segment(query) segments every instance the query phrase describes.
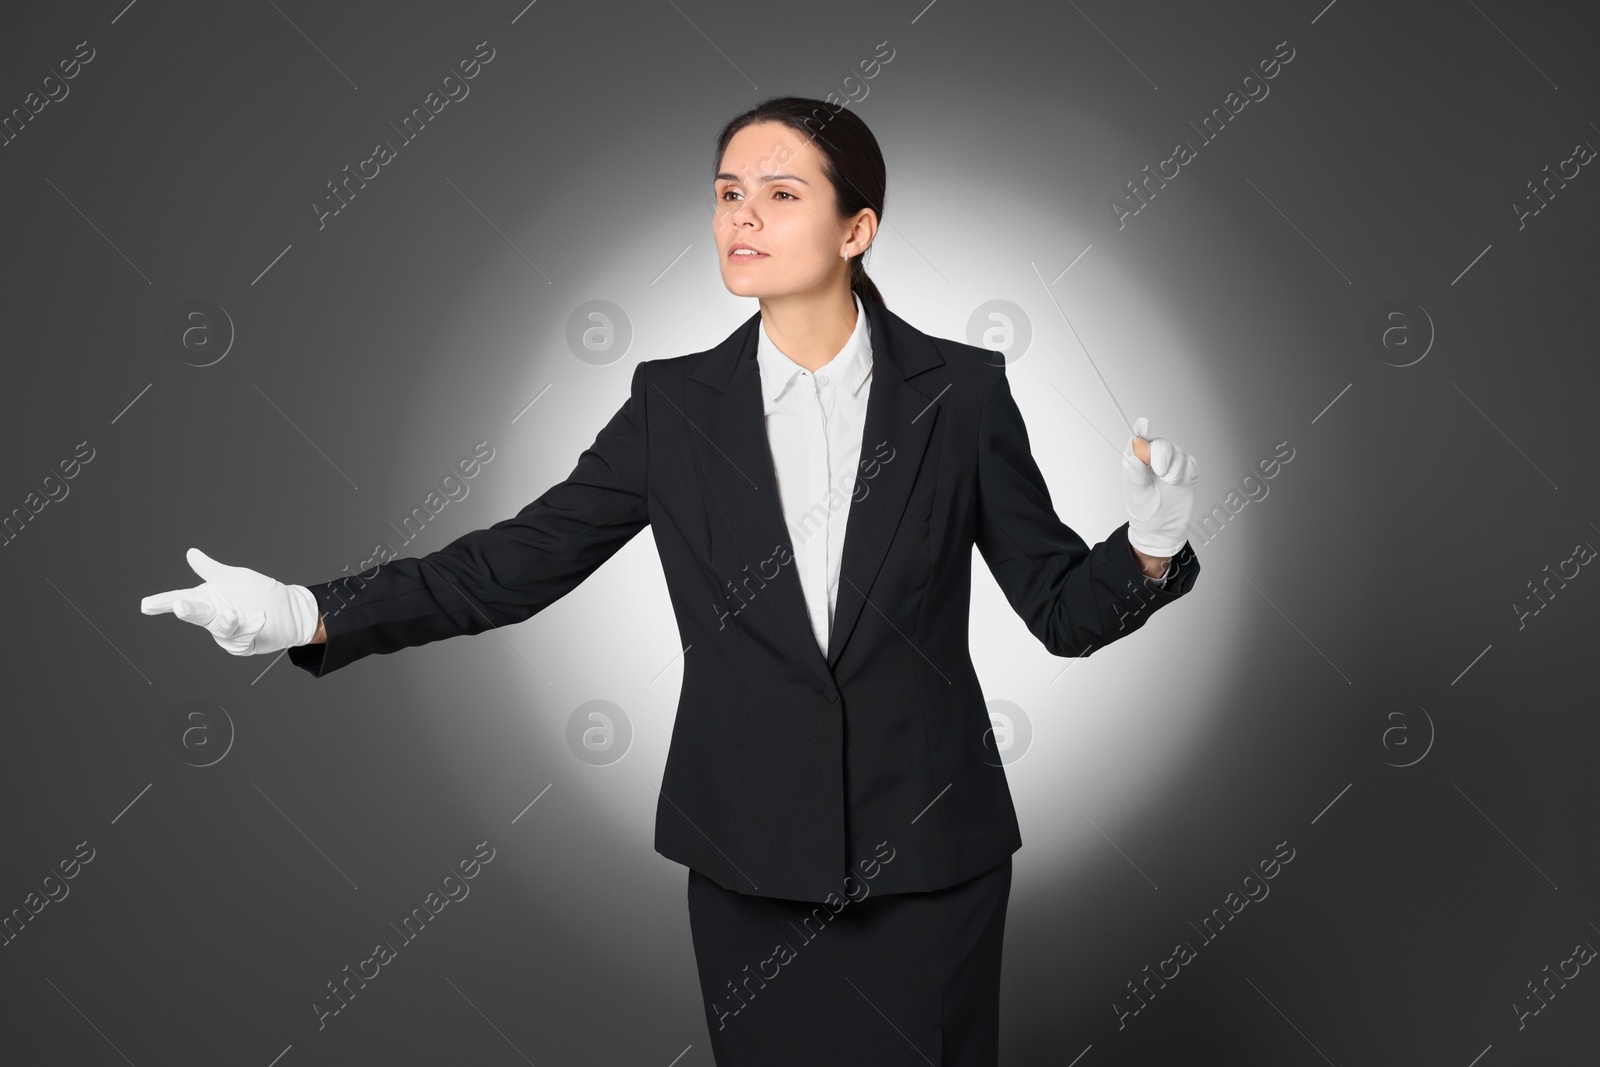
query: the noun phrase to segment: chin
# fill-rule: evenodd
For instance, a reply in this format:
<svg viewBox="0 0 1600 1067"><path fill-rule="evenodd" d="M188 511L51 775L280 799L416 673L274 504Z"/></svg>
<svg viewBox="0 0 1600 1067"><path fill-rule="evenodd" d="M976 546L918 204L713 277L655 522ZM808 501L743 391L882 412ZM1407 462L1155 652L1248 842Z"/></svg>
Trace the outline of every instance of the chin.
<svg viewBox="0 0 1600 1067"><path fill-rule="evenodd" d="M789 291L787 287L780 285L775 285L769 281L746 278L731 280L724 275L724 284L728 291L735 296L750 298L768 298L780 295Z"/></svg>
<svg viewBox="0 0 1600 1067"><path fill-rule="evenodd" d="M759 297L765 295L758 286L748 279L731 280L724 274L723 279L725 287L732 295L743 297Z"/></svg>
<svg viewBox="0 0 1600 1067"><path fill-rule="evenodd" d="M804 292L820 286L821 282L796 282L786 277L731 277L725 272L722 277L726 289L735 296L771 299Z"/></svg>

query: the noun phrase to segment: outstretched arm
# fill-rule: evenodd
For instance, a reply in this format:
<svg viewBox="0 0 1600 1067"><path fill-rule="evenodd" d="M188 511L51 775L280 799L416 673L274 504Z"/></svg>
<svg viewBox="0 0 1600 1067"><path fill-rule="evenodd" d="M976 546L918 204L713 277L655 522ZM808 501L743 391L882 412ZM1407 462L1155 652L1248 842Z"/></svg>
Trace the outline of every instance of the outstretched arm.
<svg viewBox="0 0 1600 1067"><path fill-rule="evenodd" d="M290 661L320 677L359 658L524 621L570 592L648 524L645 362L635 368L629 397L581 456L571 474L512 517L483 530L469 532L439 550L421 557L390 560L362 573L309 587L321 613L316 637L289 652Z"/></svg>

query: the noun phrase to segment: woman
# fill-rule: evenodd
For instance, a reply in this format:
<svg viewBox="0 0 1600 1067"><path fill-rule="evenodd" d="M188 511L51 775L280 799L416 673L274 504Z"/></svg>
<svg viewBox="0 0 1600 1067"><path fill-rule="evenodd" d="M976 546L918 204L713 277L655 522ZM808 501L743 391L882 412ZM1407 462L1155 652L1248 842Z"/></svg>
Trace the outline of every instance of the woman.
<svg viewBox="0 0 1600 1067"><path fill-rule="evenodd" d="M1122 463L1130 521L1092 549L1055 516L1000 362L985 350L924 334L888 311L862 263L882 217L886 170L874 136L854 113L806 98L771 99L730 121L717 141L713 235L726 288L759 301L759 312L712 350L637 365L629 397L568 477L517 515L421 558L391 559L360 575L306 588L189 553L204 585L145 598L143 609L202 625L234 655L279 652L318 677L359 658L524 620L567 594L647 524L652 527L685 650L683 686L656 817L656 850L688 866L689 921L718 1065L997 1064L1001 943L1018 827L966 641L972 549L976 545L1012 606L1051 653L1076 657L1128 634L1191 587L1200 567L1185 539L1198 468L1169 442L1133 436Z"/></svg>

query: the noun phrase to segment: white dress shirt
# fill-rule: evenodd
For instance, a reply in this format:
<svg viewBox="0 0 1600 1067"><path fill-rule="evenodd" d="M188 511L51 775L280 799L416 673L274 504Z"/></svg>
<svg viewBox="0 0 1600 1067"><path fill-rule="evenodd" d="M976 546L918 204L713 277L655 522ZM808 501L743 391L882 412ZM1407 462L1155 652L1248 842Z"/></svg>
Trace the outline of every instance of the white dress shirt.
<svg viewBox="0 0 1600 1067"><path fill-rule="evenodd" d="M842 349L814 374L793 361L773 343L762 322L757 351L768 440L776 474L781 505L806 606L819 648L826 656L838 589L842 551L861 452L872 368L870 326L859 296L852 293L857 312L855 328Z"/></svg>
<svg viewBox="0 0 1600 1067"><path fill-rule="evenodd" d="M792 360L773 343L762 321L757 351L767 435L777 479L783 517L791 539L794 561L818 648L826 656L837 597L845 533L862 450L865 418L872 374L871 330L861 299L852 292L857 311L855 328L842 349L814 374Z"/></svg>

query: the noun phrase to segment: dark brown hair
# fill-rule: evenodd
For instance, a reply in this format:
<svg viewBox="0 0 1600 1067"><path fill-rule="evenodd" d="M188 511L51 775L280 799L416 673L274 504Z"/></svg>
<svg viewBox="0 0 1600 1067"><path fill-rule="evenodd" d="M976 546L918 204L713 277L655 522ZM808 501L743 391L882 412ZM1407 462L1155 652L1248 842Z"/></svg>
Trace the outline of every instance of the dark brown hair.
<svg viewBox="0 0 1600 1067"><path fill-rule="evenodd" d="M717 170L733 136L748 125L765 122L778 122L806 136L822 155L825 175L834 188L840 219L852 217L863 208L871 208L881 222L886 188L886 168L879 145L867 125L848 107L836 109L825 101L811 98L789 96L769 98L729 121L718 137L712 169ZM867 274L863 254L852 258L849 281L852 291L884 304L881 294Z"/></svg>

